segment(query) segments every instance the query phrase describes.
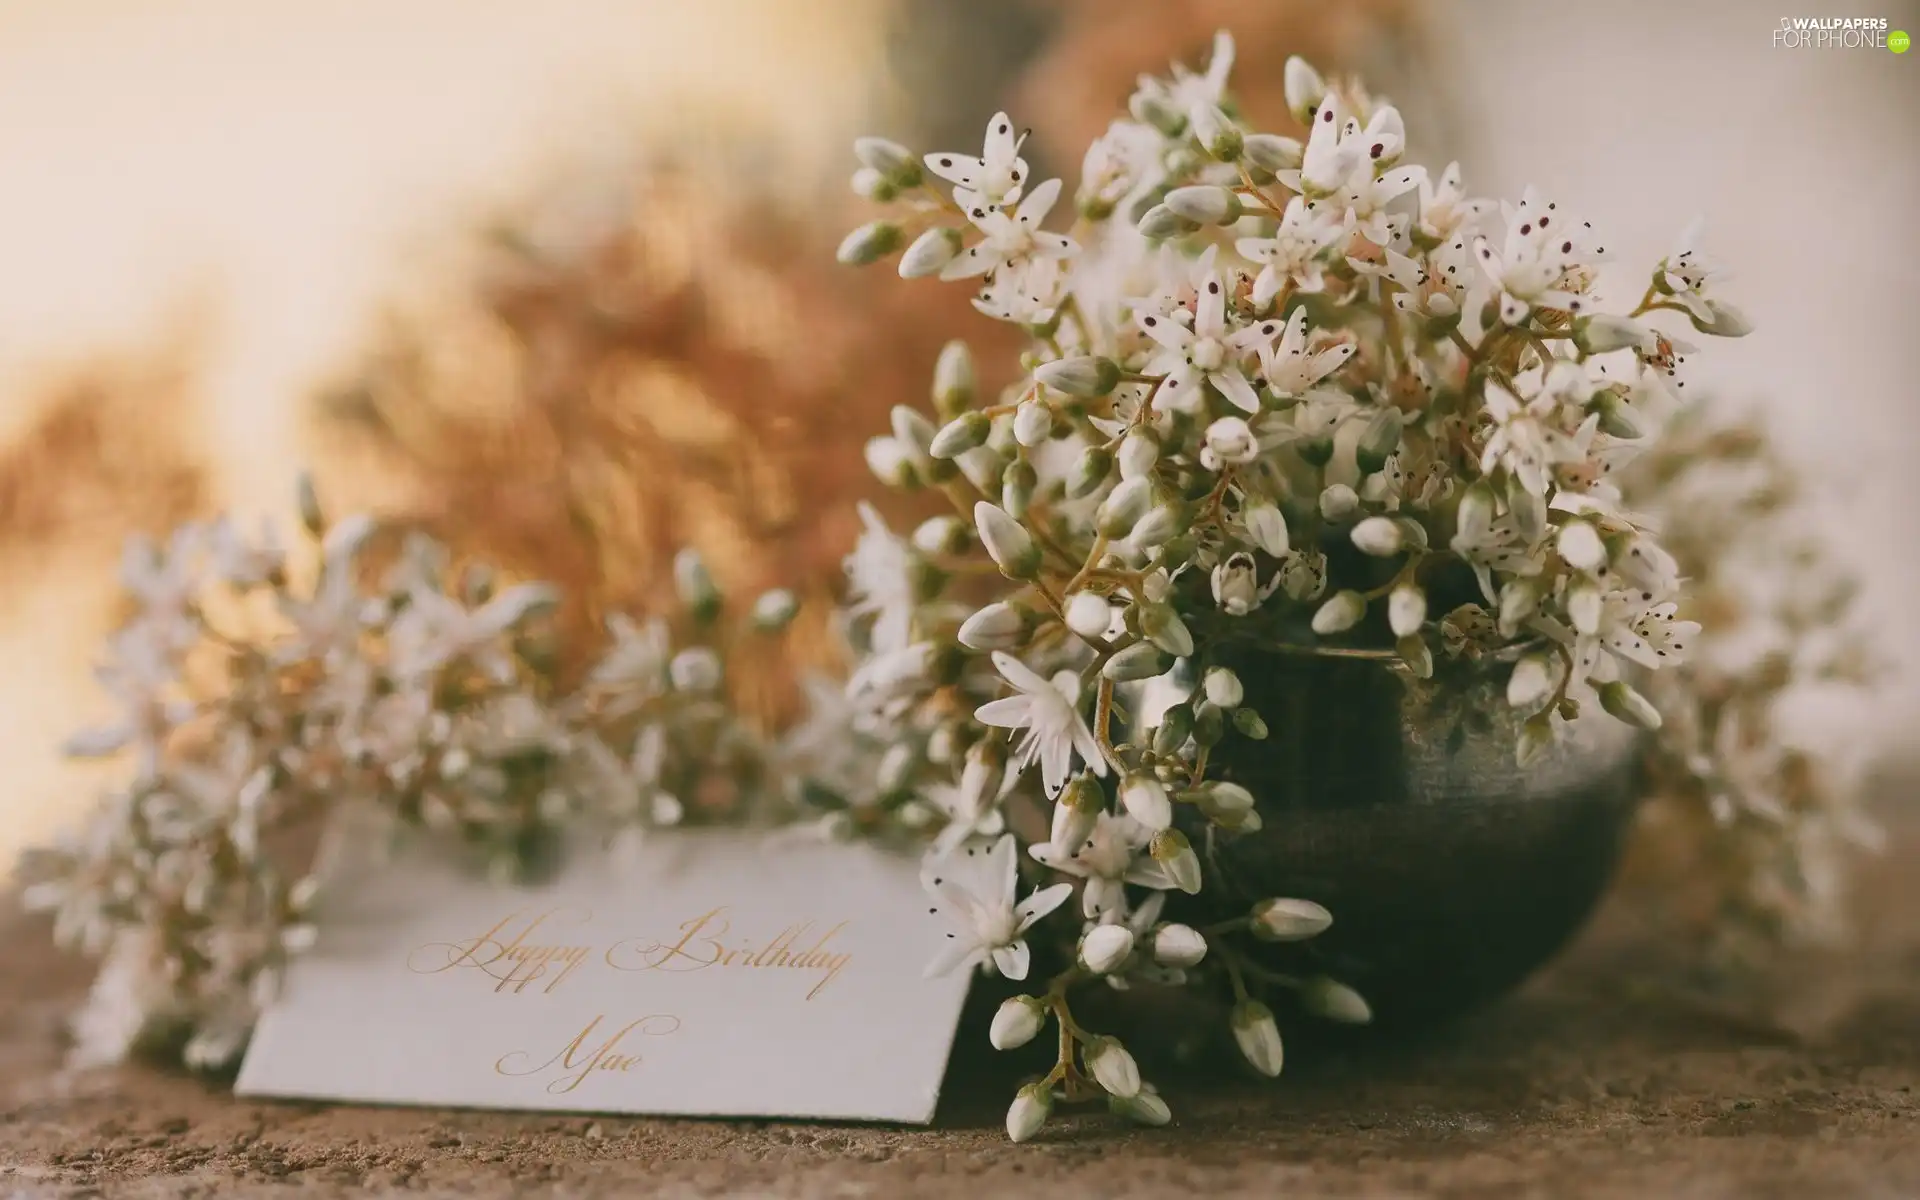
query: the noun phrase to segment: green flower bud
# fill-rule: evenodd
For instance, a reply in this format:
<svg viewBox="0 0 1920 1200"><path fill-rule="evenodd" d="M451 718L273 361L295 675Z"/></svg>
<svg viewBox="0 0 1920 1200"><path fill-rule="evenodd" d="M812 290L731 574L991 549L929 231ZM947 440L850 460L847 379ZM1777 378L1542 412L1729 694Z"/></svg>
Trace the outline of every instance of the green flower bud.
<svg viewBox="0 0 1920 1200"><path fill-rule="evenodd" d="M1108 358L1097 356L1080 356L1050 362L1037 367L1034 372L1035 379L1047 386L1070 395L1085 397L1100 397L1110 394L1121 380L1122 372L1118 364Z"/></svg>
<svg viewBox="0 0 1920 1200"><path fill-rule="evenodd" d="M868 265L898 250L904 235L900 226L886 219L875 219L848 233L839 246L835 257L844 265L863 266Z"/></svg>
<svg viewBox="0 0 1920 1200"><path fill-rule="evenodd" d="M942 349L937 359L933 377L932 398L935 409L942 417L951 420L973 407L976 399L975 373L971 354L966 342L957 339L947 343Z"/></svg>
<svg viewBox="0 0 1920 1200"><path fill-rule="evenodd" d="M1194 185L1172 189L1163 202L1178 215L1200 225L1228 225L1238 221L1243 212L1243 207L1237 195L1227 188L1215 185Z"/></svg>
<svg viewBox="0 0 1920 1200"><path fill-rule="evenodd" d="M914 279L936 275L958 255L963 245L961 231L948 227L934 227L926 230L914 240L902 256L898 268L901 278Z"/></svg>
<svg viewBox="0 0 1920 1200"><path fill-rule="evenodd" d="M992 428L992 422L985 414L977 410L970 410L960 414L940 429L930 441L928 452L932 458L945 460L953 459L986 443Z"/></svg>
<svg viewBox="0 0 1920 1200"><path fill-rule="evenodd" d="M1120 682L1159 677L1172 667L1172 659L1151 642L1138 642L1119 651L1103 665L1102 674L1107 679Z"/></svg>

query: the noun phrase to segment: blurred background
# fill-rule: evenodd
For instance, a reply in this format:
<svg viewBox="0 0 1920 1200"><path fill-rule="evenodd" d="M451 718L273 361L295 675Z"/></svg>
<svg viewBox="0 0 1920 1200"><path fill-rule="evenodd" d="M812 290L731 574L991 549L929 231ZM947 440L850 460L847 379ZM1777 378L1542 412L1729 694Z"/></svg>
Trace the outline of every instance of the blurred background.
<svg viewBox="0 0 1920 1200"><path fill-rule="evenodd" d="M0 867L91 799L87 781L56 754L61 738L98 711L87 666L115 615L114 563L123 537L215 511L289 520L295 471L312 468L332 508L373 506L576 590L579 620L651 597L671 545L700 544L727 583L829 589L852 533L851 499L870 493L859 449L895 401L919 398L936 347L956 331L979 337L961 293L835 268L831 251L861 210L845 189L855 133L882 132L925 149L971 147L996 106L1035 128L1036 154L1071 180L1082 146L1118 111L1137 73L1202 59L1216 27L1239 38L1238 92L1252 118L1283 127L1279 68L1289 52L1360 73L1405 108L1420 158L1463 158L1473 192L1509 196L1534 182L1604 230L1615 261L1651 265L1697 212L1759 330L1704 357L1690 387L1765 415L1817 486L1831 536L1859 562L1894 693L1858 731L1898 759L1920 712L1920 634L1916 410L1908 362L1919 333L1908 244L1920 202L1920 55L1772 46L1780 14L1737 0L1591 5L1289 0L586 0L0 0L0 731ZM1920 5L1881 3L1892 29L1920 29Z"/></svg>

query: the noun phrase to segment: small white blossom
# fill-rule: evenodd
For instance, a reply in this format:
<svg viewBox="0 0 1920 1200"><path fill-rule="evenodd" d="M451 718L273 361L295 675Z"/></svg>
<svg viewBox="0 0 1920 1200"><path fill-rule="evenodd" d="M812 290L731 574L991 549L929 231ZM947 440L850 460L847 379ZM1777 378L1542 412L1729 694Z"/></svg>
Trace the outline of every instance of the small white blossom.
<svg viewBox="0 0 1920 1200"><path fill-rule="evenodd" d="M1038 890L1016 903L1017 853L1013 836L1007 835L985 845L970 845L929 861L922 868L922 883L955 929L947 934L947 943L926 968L928 978L986 964L1008 979L1021 980L1027 976L1031 954L1023 935L1039 920L1063 904L1072 892L1071 885L1061 884Z"/></svg>

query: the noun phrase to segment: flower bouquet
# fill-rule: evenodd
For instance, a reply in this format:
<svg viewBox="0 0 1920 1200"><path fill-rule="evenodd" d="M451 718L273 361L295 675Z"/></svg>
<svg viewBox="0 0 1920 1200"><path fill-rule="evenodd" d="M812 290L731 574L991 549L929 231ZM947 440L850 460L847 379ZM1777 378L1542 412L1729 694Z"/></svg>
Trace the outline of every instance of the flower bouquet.
<svg viewBox="0 0 1920 1200"><path fill-rule="evenodd" d="M1035 1135L1057 1103L1092 1101L1151 1125L1172 1112L1124 1044L1075 1015L1086 990L1182 989L1213 1000L1250 1068L1277 1076L1284 1060L1276 1009L1358 1024L1399 1002L1416 942L1451 943L1404 903L1370 903L1404 874L1426 901L1513 866L1512 845L1482 860L1430 840L1455 827L1484 840L1511 825L1537 849L1539 794L1579 799L1535 873L1575 876L1497 964L1452 963L1463 1002L1505 987L1559 943L1604 883L1649 732L1663 724L1650 684L1694 646L1679 567L1613 480L1678 411L1686 347L1659 323L1724 337L1748 331L1690 230L1623 306L1601 299L1602 240L1582 219L1534 190L1503 206L1468 196L1459 170L1411 166L1397 109L1294 58L1283 81L1304 140L1244 128L1225 90L1233 44L1222 34L1206 72L1142 79L1123 116L1088 151L1064 230L1047 228L1065 188L1033 177L1013 121L995 114L978 156L862 139L854 188L889 211L846 237L839 258L977 286L974 308L1026 337L1011 384L987 388L961 342L938 356L929 411L902 403L865 457L884 484L941 495L953 509L900 534L864 504L840 622L851 669L810 685L808 715L781 731L738 716L723 701L726 672L786 629L795 605L785 591L733 606L692 553L676 561L674 612L609 620L610 643L580 677L558 670L546 585L503 585L418 536L387 546L364 519L329 522L305 494L315 568L224 523L186 528L165 551L136 543L124 572L140 606L103 671L126 716L72 747L91 756L134 750L134 772L77 839L31 864L29 900L56 911L59 936L106 959L82 1023L82 1047L107 1060L156 1038L203 1067L231 1063L284 961L314 938L305 914L320 881L271 854L268 834L350 792L402 823L464 839L500 871L525 870L558 824L588 820L622 838L687 822L783 821L828 836L884 839L924 855L923 882L947 934L930 971L984 971L1028 988L999 1006L989 1036L1003 1050L1054 1034L1054 1065L1019 1089L1006 1123L1016 1141ZM1324 812L1385 791L1401 801L1375 817L1402 839L1384 865L1366 860L1379 841L1294 836ZM1339 938L1412 912L1410 934L1384 949ZM1458 807L1496 781L1506 807ZM1450 914L1449 938L1481 921L1471 905ZM1597 841L1605 852L1571 870L1565 855Z"/></svg>

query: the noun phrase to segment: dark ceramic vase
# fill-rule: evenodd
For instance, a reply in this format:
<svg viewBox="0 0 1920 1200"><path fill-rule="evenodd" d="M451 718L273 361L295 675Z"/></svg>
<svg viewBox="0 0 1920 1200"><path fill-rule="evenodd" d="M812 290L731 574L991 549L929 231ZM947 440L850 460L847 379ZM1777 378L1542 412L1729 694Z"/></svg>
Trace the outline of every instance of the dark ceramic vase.
<svg viewBox="0 0 1920 1200"><path fill-rule="evenodd" d="M1206 894L1228 916L1265 896L1296 896L1322 903L1335 916L1332 928L1313 942L1269 948L1275 970L1322 970L1362 991L1381 1024L1410 1024L1450 1016L1508 991L1559 950L1583 924L1610 880L1641 788L1639 733L1595 709L1572 724L1563 742L1523 770L1515 763L1515 731L1503 700L1505 668L1461 667L1447 678L1421 684L1386 660L1243 651L1233 665L1271 734L1259 742L1230 733L1215 750L1213 776L1237 781L1253 793L1264 824L1253 833L1195 838L1209 873Z"/></svg>

